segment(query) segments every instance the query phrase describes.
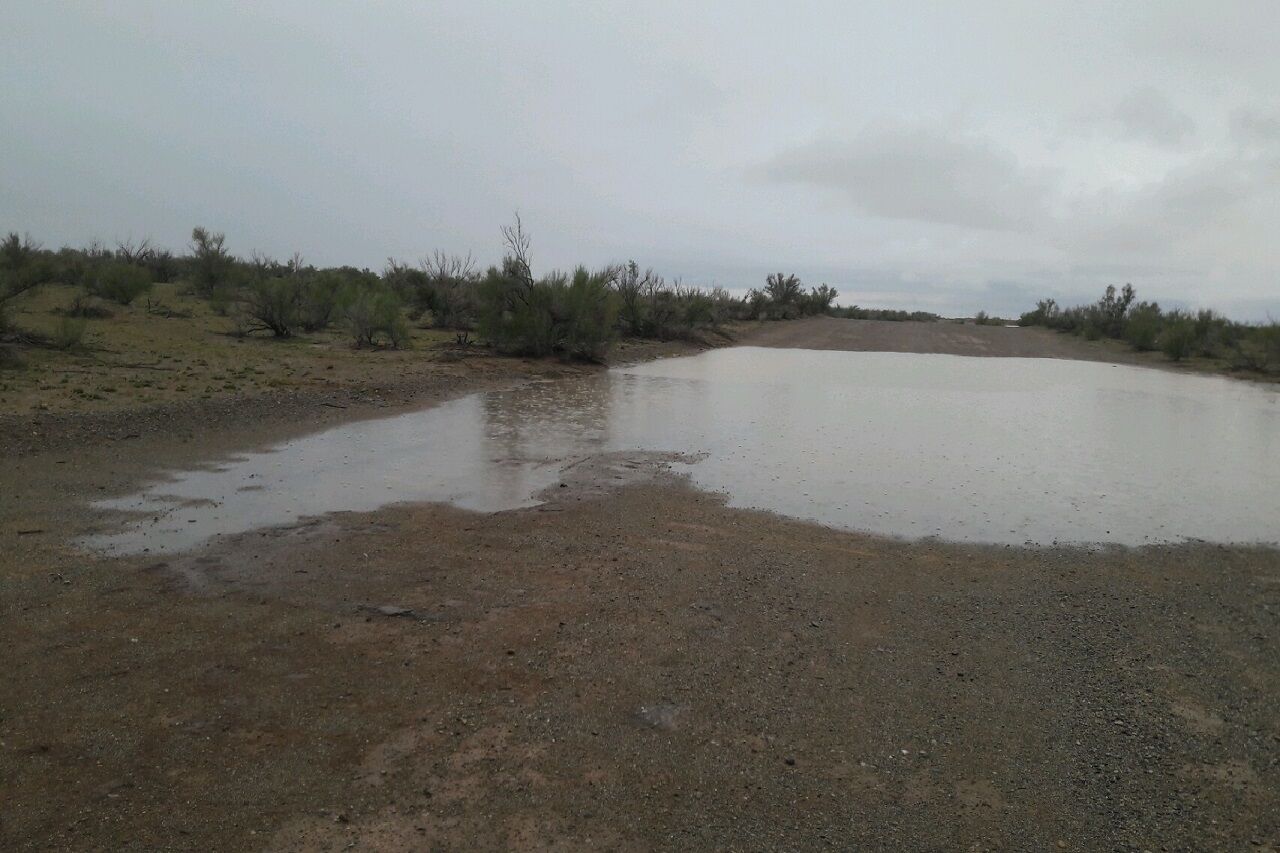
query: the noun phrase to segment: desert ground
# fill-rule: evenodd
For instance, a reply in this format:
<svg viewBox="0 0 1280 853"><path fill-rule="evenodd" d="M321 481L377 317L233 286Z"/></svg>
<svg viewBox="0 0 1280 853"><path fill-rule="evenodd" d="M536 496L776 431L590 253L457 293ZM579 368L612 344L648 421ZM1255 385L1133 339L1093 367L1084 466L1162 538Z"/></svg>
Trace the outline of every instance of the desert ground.
<svg viewBox="0 0 1280 853"><path fill-rule="evenodd" d="M335 347L274 349L250 340L226 365L258 364L265 378L246 391L211 355L190 351L181 365L108 354L82 365L59 365L11 382L0 426L0 645L0 848L96 850L852 849L1278 850L1280 841L1280 552L1208 545L1088 549L1032 549L891 541L725 506L722 497L694 490L653 457L604 458L578 468L537 507L486 515L439 505L403 505L249 533L187 555L108 558L85 552L74 541L104 523L87 501L128 491L166 467L203 462L341 421L418 407L477 389L599 368L475 355L429 341L371 371ZM817 319L735 329L739 344L1108 359L1127 356L1041 329ZM152 381L163 384L152 399L91 389ZM671 345L620 351L617 361L692 351Z"/></svg>

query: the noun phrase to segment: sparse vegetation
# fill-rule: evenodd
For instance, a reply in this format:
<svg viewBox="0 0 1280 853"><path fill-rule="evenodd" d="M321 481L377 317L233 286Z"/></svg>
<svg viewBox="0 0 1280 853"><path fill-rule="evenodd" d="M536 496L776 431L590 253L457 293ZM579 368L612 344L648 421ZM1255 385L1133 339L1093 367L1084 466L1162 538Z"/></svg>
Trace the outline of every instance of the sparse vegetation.
<svg viewBox="0 0 1280 853"><path fill-rule="evenodd" d="M832 311L833 316L843 317L851 319L878 320L896 322L936 322L941 319L938 315L930 312L863 308L855 305L842 308L837 308Z"/></svg>
<svg viewBox="0 0 1280 853"><path fill-rule="evenodd" d="M1025 326L1042 326L1093 340L1106 338L1124 341L1138 351L1160 351L1173 362L1199 358L1228 369L1270 375L1280 374L1280 323L1247 324L1232 321L1212 311L1202 310L1193 315L1181 310L1163 311L1156 302L1137 302L1135 289L1127 283L1122 289L1109 285L1100 300L1090 305L1062 308L1052 298L1039 301L1035 309L1022 315L1018 324Z"/></svg>

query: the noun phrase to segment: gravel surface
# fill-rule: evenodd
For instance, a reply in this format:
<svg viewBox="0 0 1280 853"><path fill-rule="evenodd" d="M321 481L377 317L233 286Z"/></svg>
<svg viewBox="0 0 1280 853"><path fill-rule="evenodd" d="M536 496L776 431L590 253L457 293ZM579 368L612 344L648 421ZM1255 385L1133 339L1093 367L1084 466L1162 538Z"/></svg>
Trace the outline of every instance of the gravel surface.
<svg viewBox="0 0 1280 853"><path fill-rule="evenodd" d="M469 849L1277 850L1280 839L1280 551L1195 545L1140 549L1021 549L896 542L732 508L671 476L660 456L615 457L580 465L541 507L486 516L430 504L337 514L281 529L258 531L182 557L97 559L67 541L102 524L85 499L126 490L161 465L231 452L302 424L235 428L230 420L192 428L198 448L153 430L130 440L86 437L76 452L57 444L6 459L0 513L0 642L7 651L0 709L0 849L378 850Z"/></svg>

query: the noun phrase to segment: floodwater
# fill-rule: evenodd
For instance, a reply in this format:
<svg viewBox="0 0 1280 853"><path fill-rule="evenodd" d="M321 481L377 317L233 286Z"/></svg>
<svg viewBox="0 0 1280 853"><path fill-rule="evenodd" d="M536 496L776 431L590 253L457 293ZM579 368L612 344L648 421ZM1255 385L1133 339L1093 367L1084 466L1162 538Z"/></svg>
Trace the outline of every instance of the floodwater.
<svg viewBox="0 0 1280 853"><path fill-rule="evenodd" d="M1092 362L737 347L612 370L605 374L474 394L426 410L337 427L206 468L175 472L137 494L102 502L101 507L139 513L119 531L94 537L88 544L114 552L183 551L213 538L341 510L368 510L401 501L440 501L476 511L496 511L531 506L573 465L600 454L644 451L682 455L672 467L703 489L724 492L731 506L757 508L836 527L895 536L1013 544L1108 543L1130 545L1198 539L1215 542L1280 544L1280 393L1227 379Z"/></svg>

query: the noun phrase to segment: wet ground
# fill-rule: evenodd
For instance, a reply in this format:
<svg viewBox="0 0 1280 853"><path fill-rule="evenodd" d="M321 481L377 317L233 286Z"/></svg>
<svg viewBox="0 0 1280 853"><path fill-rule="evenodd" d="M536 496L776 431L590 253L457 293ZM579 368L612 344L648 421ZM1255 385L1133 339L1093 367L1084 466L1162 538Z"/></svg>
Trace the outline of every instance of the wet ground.
<svg viewBox="0 0 1280 853"><path fill-rule="evenodd" d="M366 511L401 501L436 501L488 512L533 506L568 470L600 453L643 452L668 454L697 487L727 495L730 506L763 509L846 529L894 536L1011 544L1146 544L1192 540L1244 544L1280 542L1280 396L1265 386L1143 368L1066 360L734 347L593 374L471 394L423 411L343 425L212 465L171 473L144 491L98 503L138 519L121 533L113 525L88 544L120 552L184 550L218 537L338 511Z"/></svg>
<svg viewBox="0 0 1280 853"><path fill-rule="evenodd" d="M721 498L690 487L666 455L621 451L568 468L537 505L487 515L432 503L344 513L235 536L193 553L98 558L71 541L104 523L89 501L132 491L159 468L181 469L195 457L254 446L221 429L203 436L204 450L143 438L73 453L7 459L0 634L8 658L0 705L0 847L16 849L1114 849L1232 850L1280 848L1280 551L1206 545L1089 549L907 543L725 506Z"/></svg>

